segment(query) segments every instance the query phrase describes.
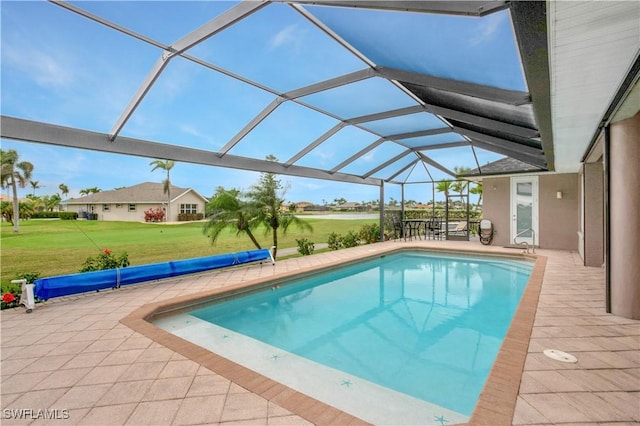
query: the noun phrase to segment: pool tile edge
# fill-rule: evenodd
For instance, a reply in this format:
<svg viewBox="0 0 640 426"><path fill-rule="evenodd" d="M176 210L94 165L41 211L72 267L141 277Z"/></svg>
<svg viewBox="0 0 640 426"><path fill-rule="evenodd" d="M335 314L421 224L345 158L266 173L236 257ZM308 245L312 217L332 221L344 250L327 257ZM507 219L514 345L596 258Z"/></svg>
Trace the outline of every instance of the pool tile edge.
<svg viewBox="0 0 640 426"><path fill-rule="evenodd" d="M547 261L546 256L536 256L535 264L520 302L492 368L468 424L473 425L501 425L512 424L516 403L532 330Z"/></svg>

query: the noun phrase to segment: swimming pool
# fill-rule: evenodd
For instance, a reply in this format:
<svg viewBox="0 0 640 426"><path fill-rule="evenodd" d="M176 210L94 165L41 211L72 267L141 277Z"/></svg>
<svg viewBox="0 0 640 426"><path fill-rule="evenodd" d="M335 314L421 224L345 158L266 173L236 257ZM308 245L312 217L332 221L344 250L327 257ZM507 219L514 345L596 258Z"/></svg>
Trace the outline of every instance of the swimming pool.
<svg viewBox="0 0 640 426"><path fill-rule="evenodd" d="M156 325L295 389L373 423L454 423L468 420L518 304L532 267L530 262L471 256L436 255L431 253L404 253L390 255L293 282L274 283L264 291L219 302L193 311L154 320Z"/></svg>

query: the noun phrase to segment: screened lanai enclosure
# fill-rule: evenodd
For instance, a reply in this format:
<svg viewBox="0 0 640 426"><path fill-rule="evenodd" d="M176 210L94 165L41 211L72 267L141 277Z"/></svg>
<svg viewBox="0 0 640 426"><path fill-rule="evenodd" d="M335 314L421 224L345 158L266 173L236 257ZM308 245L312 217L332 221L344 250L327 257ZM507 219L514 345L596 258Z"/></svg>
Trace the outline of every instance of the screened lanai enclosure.
<svg viewBox="0 0 640 426"><path fill-rule="evenodd" d="M481 176L485 165L507 157L529 170L554 170L545 2L475 1L244 1L2 2L2 138L196 164L376 186L380 188L380 199L398 187L417 188L430 199L434 182L456 178L455 168L473 169ZM268 154L278 161L266 161Z"/></svg>

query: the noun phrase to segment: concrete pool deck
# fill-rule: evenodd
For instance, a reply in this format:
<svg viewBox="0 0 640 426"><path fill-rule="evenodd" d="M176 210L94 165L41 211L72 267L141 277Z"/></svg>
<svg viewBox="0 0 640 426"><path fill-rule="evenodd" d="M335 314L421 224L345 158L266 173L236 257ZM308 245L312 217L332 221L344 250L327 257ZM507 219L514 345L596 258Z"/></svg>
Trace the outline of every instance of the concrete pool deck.
<svg viewBox="0 0 640 426"><path fill-rule="evenodd" d="M481 245L477 242L430 241L383 243L281 261L274 266L267 264L228 269L108 291L52 300L38 305L32 314L25 314L23 309L2 310L1 366L2 424L193 424L253 424L268 425L311 424L308 419L327 424L356 424L365 422L337 410L314 404L290 391L259 379L241 378L242 386L203 366L204 359L190 359L119 322L146 305L268 277L361 257L393 247L417 246L513 254L517 251ZM495 377L499 389L515 390L513 402L489 390L471 419L472 423L497 424L510 417L513 424L603 423L636 424L640 421L640 322L604 314L603 269L582 267L578 254L560 251L538 250L547 260L538 303L522 304L519 312L535 321L529 335L516 337L525 348L522 367L507 352L503 362L511 366L511 373ZM541 352L548 347L577 355L578 363L567 364L545 357ZM263 392L251 392L246 388L267 387ZM425 424L441 424L435 419L425 419ZM46 420L47 415L59 418Z"/></svg>

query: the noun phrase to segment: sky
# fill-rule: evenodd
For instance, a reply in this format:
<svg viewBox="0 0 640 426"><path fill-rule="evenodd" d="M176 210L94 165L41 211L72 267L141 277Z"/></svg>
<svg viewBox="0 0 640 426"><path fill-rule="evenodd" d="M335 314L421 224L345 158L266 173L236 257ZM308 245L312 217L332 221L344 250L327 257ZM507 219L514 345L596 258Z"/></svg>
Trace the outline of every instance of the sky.
<svg viewBox="0 0 640 426"><path fill-rule="evenodd" d="M1 114L107 134L163 51L47 2L0 1L1 35ZM482 18L327 8L311 6L305 8L378 65L506 88L527 91L508 15L505 11ZM367 64L342 47L286 4L270 4L238 23L190 49L188 53L281 93L366 68ZM178 57L171 61L120 132L124 136L214 151L218 151L275 98L271 93ZM59 193L59 184L67 185L73 198L84 188L95 187L105 190L165 179L162 170L151 171L151 159L7 140L1 140L3 150L15 149L23 160L35 165L33 180L39 183L36 195ZM232 2L94 1L71 3L159 42L169 45L236 4ZM337 124L338 120L291 102L284 102L228 153L262 159L271 153L284 162ZM301 98L305 102L345 118L415 105L415 101L382 78L373 78ZM177 162L170 174L173 185L192 188L209 198L218 186L245 190L258 181L259 173ZM340 198L359 202L379 199L379 187L282 176L288 202L308 201L322 204ZM378 139L376 135L348 125L295 164L308 167L331 168ZM407 129L441 128L445 125L434 115L421 113L366 124L372 130L390 134ZM340 171L361 175L407 148L387 141ZM428 150L428 155L448 168L476 165L470 148ZM405 198L425 202L432 198L431 185L405 185ZM460 141L461 137L449 132L429 140L407 140L407 145ZM385 185L385 199L401 199L400 185ZM479 164L497 160L500 155L476 149ZM373 175L384 179L400 166L396 164ZM418 168L410 178L420 180L429 178L425 171ZM442 171L431 169L433 179L446 178ZM19 195L34 193L29 185Z"/></svg>

